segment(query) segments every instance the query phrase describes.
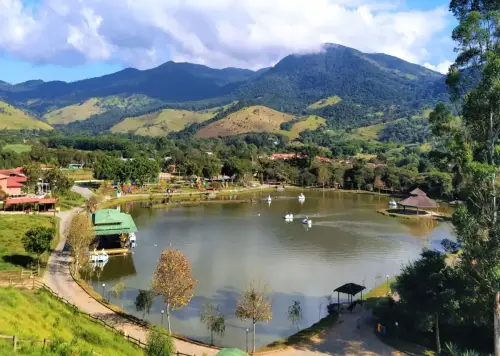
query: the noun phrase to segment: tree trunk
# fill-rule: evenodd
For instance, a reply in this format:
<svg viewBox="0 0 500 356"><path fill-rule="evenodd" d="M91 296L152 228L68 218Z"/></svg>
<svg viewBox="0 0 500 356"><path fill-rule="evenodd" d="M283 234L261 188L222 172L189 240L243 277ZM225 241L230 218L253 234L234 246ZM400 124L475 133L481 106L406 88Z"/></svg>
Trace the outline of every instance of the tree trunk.
<svg viewBox="0 0 500 356"><path fill-rule="evenodd" d="M438 356L441 352L440 333L439 328L439 316L437 312L435 315L435 321L436 345L436 349Z"/></svg>
<svg viewBox="0 0 500 356"><path fill-rule="evenodd" d="M214 339L213 330L211 330L211 345L214 345Z"/></svg>
<svg viewBox="0 0 500 356"><path fill-rule="evenodd" d="M252 353L254 354L256 350L256 323L254 320L253 325L253 351Z"/></svg>
<svg viewBox="0 0 500 356"><path fill-rule="evenodd" d="M166 306L167 317L168 331L171 336L171 330L170 313L170 305L169 302Z"/></svg>
<svg viewBox="0 0 500 356"><path fill-rule="evenodd" d="M500 294L498 291L495 296L493 312L494 310L494 334L495 332L494 339L494 355L496 356L500 356Z"/></svg>
<svg viewBox="0 0 500 356"><path fill-rule="evenodd" d="M490 165L494 165L495 141L495 136L493 132L493 111L494 110L490 109L490 127L489 150L489 160ZM496 222L497 217L496 200L496 189L495 187L496 175L497 174L493 173L491 179L493 199L492 198L493 212L493 222Z"/></svg>

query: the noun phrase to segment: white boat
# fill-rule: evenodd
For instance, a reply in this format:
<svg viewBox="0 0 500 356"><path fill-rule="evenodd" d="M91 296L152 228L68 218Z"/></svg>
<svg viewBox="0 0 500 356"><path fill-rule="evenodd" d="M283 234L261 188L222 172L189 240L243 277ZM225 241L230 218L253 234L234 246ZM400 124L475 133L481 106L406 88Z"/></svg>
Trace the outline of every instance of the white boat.
<svg viewBox="0 0 500 356"><path fill-rule="evenodd" d="M397 207L397 203L394 199L389 202L389 207L391 208L395 208Z"/></svg>
<svg viewBox="0 0 500 356"><path fill-rule="evenodd" d="M312 220L308 219L308 217L307 217L301 221L301 223L310 227L311 225L312 227Z"/></svg>
<svg viewBox="0 0 500 356"><path fill-rule="evenodd" d="M103 248L101 252L97 252L95 248L94 251L90 256L90 261L93 262L107 262L109 258L108 254L107 254Z"/></svg>
<svg viewBox="0 0 500 356"><path fill-rule="evenodd" d="M304 201L305 199L305 197L303 193L302 193L298 196L298 200L300 201Z"/></svg>
<svg viewBox="0 0 500 356"><path fill-rule="evenodd" d="M130 233L129 232L129 237L130 247L135 249L136 245L137 238L134 232Z"/></svg>
<svg viewBox="0 0 500 356"><path fill-rule="evenodd" d="M265 200L269 202L273 201L272 200L272 197L269 195Z"/></svg>
<svg viewBox="0 0 500 356"><path fill-rule="evenodd" d="M286 214L284 217L285 220L288 221L292 221L294 219L293 214Z"/></svg>

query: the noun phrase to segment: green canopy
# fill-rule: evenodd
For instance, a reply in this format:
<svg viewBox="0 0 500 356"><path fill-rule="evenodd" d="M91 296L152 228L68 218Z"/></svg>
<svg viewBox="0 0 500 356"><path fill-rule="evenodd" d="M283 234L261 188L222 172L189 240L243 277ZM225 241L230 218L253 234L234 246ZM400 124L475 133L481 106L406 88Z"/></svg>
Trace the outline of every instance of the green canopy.
<svg viewBox="0 0 500 356"><path fill-rule="evenodd" d="M246 356L247 354L247 353L239 349L235 348L223 348L225 349L221 349L216 355L217 356Z"/></svg>
<svg viewBox="0 0 500 356"><path fill-rule="evenodd" d="M123 213L115 209L102 209L104 210L99 210L92 214L92 223L93 223L95 232L97 236L104 235L116 235L120 234L125 233L137 232L137 228L132 218L129 214Z"/></svg>

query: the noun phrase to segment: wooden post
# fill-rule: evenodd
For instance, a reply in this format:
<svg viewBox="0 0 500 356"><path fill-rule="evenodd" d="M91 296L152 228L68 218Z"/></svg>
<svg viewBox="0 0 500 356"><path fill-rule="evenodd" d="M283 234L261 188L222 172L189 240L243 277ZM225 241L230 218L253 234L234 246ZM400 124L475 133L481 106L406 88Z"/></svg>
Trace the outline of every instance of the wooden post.
<svg viewBox="0 0 500 356"><path fill-rule="evenodd" d="M339 298L340 292L338 292L338 311L340 315L340 296Z"/></svg>
<svg viewBox="0 0 500 356"><path fill-rule="evenodd" d="M44 338L43 343L43 350L45 350L47 342L47 340L48 339Z"/></svg>
<svg viewBox="0 0 500 356"><path fill-rule="evenodd" d="M17 338L14 334L13 339L13 351L16 352L17 350Z"/></svg>

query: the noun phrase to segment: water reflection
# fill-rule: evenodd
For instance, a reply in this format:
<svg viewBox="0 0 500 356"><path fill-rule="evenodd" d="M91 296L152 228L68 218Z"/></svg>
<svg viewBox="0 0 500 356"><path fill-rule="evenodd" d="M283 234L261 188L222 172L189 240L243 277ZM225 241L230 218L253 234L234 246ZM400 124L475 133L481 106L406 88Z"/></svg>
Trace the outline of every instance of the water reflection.
<svg viewBox="0 0 500 356"><path fill-rule="evenodd" d="M300 327L309 326L326 313L326 295L332 294L334 288L348 282L363 284L369 288L384 281L380 276L397 274L402 265L416 258L424 246L439 246L441 239L452 237L450 225L431 222L411 222L380 215L376 210L387 206L389 200L384 197L328 192L307 192L305 201L300 202L295 193L272 193L272 204L263 200L268 194L237 195L224 198L237 201L254 199L257 203L195 205L162 209L143 208L138 204L125 204L121 210L131 212L139 229L137 247L132 256L111 258L99 277L92 276L95 286L102 282L123 279L127 287L124 309L138 316L132 303L139 290L149 288L151 276L162 249L171 246L182 251L192 263L194 276L198 281L192 303L173 313L172 326L175 332L197 339L208 341L208 333L198 318L204 301L217 302L227 317L228 324L222 345L245 348L245 329L252 326L234 318L235 305L241 293L250 281L258 279L269 283L272 291L274 317L272 321L257 327L259 346L294 333L286 316L288 307L295 300L301 300L304 318ZM164 307L161 298L157 298L151 315L147 316L148 321L159 324L161 319L159 312ZM311 228L299 223L306 215L313 221ZM287 213L294 215L294 221L287 223L283 217Z"/></svg>

